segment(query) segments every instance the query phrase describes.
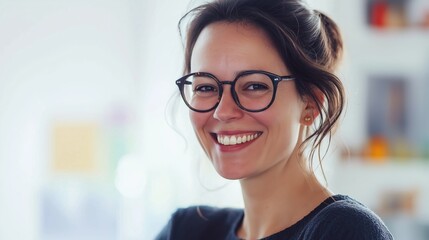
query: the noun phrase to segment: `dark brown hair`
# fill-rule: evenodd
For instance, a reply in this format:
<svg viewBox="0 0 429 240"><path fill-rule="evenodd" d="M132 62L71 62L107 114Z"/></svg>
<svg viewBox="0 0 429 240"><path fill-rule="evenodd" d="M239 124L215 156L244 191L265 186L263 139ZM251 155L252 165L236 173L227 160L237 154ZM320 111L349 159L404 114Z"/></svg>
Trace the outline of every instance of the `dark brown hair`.
<svg viewBox="0 0 429 240"><path fill-rule="evenodd" d="M331 135L344 108L344 90L341 81L333 73L342 57L343 45L340 32L334 21L324 14L316 10L312 10L301 0L216 0L197 7L188 12L179 22L179 32L185 19L191 18L186 30L185 43L185 60L184 73L190 73L193 48L202 30L209 24L222 21L252 24L264 30L270 38L289 70L296 78L296 87L299 94L315 101L320 114L320 121L316 124L313 132L309 135L301 146L301 154L308 142L313 141L310 153L310 160L318 148L319 162L322 158L320 152L322 140L326 137L331 141ZM318 96L318 92L324 95L325 103Z"/></svg>

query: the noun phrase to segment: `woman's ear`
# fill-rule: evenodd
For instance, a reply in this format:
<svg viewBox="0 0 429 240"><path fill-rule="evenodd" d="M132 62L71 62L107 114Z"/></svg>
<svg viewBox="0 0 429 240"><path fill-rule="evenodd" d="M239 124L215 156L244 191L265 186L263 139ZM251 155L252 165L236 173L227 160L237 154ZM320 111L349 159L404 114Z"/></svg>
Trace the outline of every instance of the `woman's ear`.
<svg viewBox="0 0 429 240"><path fill-rule="evenodd" d="M320 112L318 106L323 106L325 99L324 94L318 89L313 89L312 91L313 95L307 95L303 97L305 107L302 113L300 123L304 125L309 126L313 124L315 119L320 115Z"/></svg>

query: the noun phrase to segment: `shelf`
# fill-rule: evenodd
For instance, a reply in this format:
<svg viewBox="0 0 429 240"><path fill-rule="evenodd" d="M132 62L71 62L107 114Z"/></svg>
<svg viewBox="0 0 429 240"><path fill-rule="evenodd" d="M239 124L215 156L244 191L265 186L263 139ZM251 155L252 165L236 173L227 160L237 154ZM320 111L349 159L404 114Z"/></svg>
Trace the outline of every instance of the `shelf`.
<svg viewBox="0 0 429 240"><path fill-rule="evenodd" d="M422 169L422 168L429 172L429 159L422 159L418 158L408 159L401 159L391 158L393 159L388 158L380 160L376 159L354 157L343 160L338 165L343 167L362 168L375 168L380 169L378 168L397 169L415 169L417 168Z"/></svg>
<svg viewBox="0 0 429 240"><path fill-rule="evenodd" d="M361 31L361 34L356 34L348 39L346 39L346 47L349 46L347 49L355 62L370 70L372 69L376 70L380 69L384 71L403 72L414 72L423 69L429 69L429 31L423 31L416 29L399 30L387 29L382 30L366 28Z"/></svg>
<svg viewBox="0 0 429 240"><path fill-rule="evenodd" d="M343 181L348 181L352 182L360 179L358 184L367 185L376 185L383 189L387 189L391 188L396 189L406 189L411 187L424 188L428 188L426 186L429 182L429 160L416 160L400 161L394 160L383 162L371 162L367 160L357 159L354 159L342 162L337 165L334 171L336 176Z"/></svg>
<svg viewBox="0 0 429 240"><path fill-rule="evenodd" d="M429 160L425 160L415 159L407 161L388 161L381 163L375 163L357 158L341 162L332 169L332 175L330 181L332 189L337 192L350 194L372 208L377 209L380 205L380 201L388 192L404 192L417 191L417 198L415 203L416 209L414 217L425 223L429 223L429 208L427 208L427 202L429 202L429 189L427 185L429 182Z"/></svg>
<svg viewBox="0 0 429 240"><path fill-rule="evenodd" d="M408 28L400 29L379 29L368 27L364 35L369 36L372 40L377 39L387 41L415 41L427 46L429 45L429 29Z"/></svg>

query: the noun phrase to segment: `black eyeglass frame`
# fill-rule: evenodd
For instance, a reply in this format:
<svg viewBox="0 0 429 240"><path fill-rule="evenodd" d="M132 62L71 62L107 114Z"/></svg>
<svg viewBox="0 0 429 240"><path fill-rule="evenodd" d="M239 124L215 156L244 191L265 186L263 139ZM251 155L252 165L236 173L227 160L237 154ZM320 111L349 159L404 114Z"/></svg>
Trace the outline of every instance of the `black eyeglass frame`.
<svg viewBox="0 0 429 240"><path fill-rule="evenodd" d="M211 111L215 109L219 104L221 100L223 93L223 85L227 84L231 85L231 93L232 97L239 108L245 111L250 112L261 112L267 109L272 105L274 101L276 96L278 82L285 81L295 80L295 77L291 75L284 76L280 76L276 74L269 72L261 70L248 70L239 73L233 81L220 81L217 77L210 73L204 72L196 72L188 74L176 80L176 84L178 87L183 100L188 107L193 111L202 113ZM237 94L235 90L235 84L239 78L246 75L255 74L255 73L267 75L271 80L273 84L273 93L272 98L268 105L261 109L256 110L252 110L248 109L241 105ZM186 100L184 91L184 87L187 78L194 75L197 76L204 76L209 77L213 79L217 82L219 88L218 99L217 103L209 109L205 110L201 110L193 108Z"/></svg>

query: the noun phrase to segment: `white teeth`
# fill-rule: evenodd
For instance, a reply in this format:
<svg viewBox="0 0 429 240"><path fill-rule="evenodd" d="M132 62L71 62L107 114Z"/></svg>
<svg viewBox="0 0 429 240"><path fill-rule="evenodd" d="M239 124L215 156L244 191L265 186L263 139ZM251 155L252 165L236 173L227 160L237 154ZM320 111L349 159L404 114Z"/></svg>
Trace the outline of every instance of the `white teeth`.
<svg viewBox="0 0 429 240"><path fill-rule="evenodd" d="M229 145L229 137L224 137L223 140L223 144L225 145Z"/></svg>
<svg viewBox="0 0 429 240"><path fill-rule="evenodd" d="M255 139L260 136L258 133L253 134L245 135L241 136L235 135L229 136L221 135L217 135L217 142L223 145L234 145L241 144L246 142L251 141Z"/></svg>
<svg viewBox="0 0 429 240"><path fill-rule="evenodd" d="M230 136L230 145L234 145L237 144L237 140L236 136L232 136L231 138Z"/></svg>

